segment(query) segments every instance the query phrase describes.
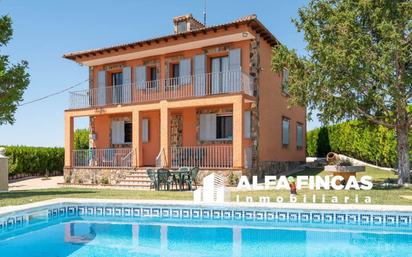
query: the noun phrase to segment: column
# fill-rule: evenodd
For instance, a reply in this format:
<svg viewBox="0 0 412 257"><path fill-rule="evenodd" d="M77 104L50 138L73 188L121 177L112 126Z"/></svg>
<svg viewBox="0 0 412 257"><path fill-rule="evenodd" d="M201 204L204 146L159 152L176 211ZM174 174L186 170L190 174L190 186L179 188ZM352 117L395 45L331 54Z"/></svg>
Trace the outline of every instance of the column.
<svg viewBox="0 0 412 257"><path fill-rule="evenodd" d="M132 113L132 147L134 151L132 162L132 166L135 167L139 167L143 165L142 160L142 154L141 133L140 125L141 121L140 116L140 111L138 110L133 110Z"/></svg>
<svg viewBox="0 0 412 257"><path fill-rule="evenodd" d="M65 152L65 157L64 166L67 167L71 167L72 165L72 157L73 159L72 153L74 145L74 118L67 113L65 113L65 142L64 146Z"/></svg>
<svg viewBox="0 0 412 257"><path fill-rule="evenodd" d="M160 103L160 148L161 152L163 150L164 155L161 159L161 166L164 167L168 167L169 165L169 135L170 131L169 120L169 112L167 104L167 102L163 100Z"/></svg>
<svg viewBox="0 0 412 257"><path fill-rule="evenodd" d="M244 111L243 96L241 95L239 96L235 96L234 99L235 97L233 104L233 167L236 168L243 168L243 161L244 157L243 150L243 121Z"/></svg>

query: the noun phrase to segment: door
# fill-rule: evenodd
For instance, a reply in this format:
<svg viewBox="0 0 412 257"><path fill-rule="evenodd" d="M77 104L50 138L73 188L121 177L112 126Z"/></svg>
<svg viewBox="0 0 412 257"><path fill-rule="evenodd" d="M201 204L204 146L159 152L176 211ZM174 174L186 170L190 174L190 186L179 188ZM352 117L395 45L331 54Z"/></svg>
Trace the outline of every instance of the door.
<svg viewBox="0 0 412 257"><path fill-rule="evenodd" d="M211 58L212 85L212 94L216 94L225 92L229 91L227 90L228 82L229 60L228 56L225 56L221 57Z"/></svg>
<svg viewBox="0 0 412 257"><path fill-rule="evenodd" d="M119 73L112 73L112 85L113 103L117 104L122 103L123 96L122 93L123 75L122 72L117 72Z"/></svg>

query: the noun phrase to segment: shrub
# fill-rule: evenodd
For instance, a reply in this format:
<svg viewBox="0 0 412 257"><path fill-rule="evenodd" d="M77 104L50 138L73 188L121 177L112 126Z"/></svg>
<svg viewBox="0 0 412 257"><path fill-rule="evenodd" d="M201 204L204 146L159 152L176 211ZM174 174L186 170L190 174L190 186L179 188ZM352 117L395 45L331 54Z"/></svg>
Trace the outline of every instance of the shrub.
<svg viewBox="0 0 412 257"><path fill-rule="evenodd" d="M100 181L101 184L104 185L108 185L109 183L109 179L106 177L102 177Z"/></svg>
<svg viewBox="0 0 412 257"><path fill-rule="evenodd" d="M231 186L237 186L239 182L240 178L239 175L235 174L232 170L228 176L228 184Z"/></svg>
<svg viewBox="0 0 412 257"><path fill-rule="evenodd" d="M58 171L62 172L64 164L64 148L35 147L23 146L5 146L6 150L6 154L9 158L9 176L15 175L23 173L35 175L35 174L46 175L47 172L51 172Z"/></svg>
<svg viewBox="0 0 412 257"><path fill-rule="evenodd" d="M344 123L315 129L307 133L307 152L308 156L325 157L328 151L344 154L376 165L390 167L397 167L397 162L396 139L395 131L381 126L372 126L359 121L350 121ZM409 135L410 146L412 144L412 134ZM410 153L412 155L412 148Z"/></svg>
<svg viewBox="0 0 412 257"><path fill-rule="evenodd" d="M66 184L70 184L71 182L71 176L69 175L65 177L65 182Z"/></svg>

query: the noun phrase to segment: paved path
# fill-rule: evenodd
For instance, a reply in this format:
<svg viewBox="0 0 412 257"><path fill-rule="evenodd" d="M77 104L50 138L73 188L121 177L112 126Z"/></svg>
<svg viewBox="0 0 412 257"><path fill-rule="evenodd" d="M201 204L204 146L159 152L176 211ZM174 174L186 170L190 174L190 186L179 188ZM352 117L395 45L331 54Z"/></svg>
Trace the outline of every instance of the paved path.
<svg viewBox="0 0 412 257"><path fill-rule="evenodd" d="M9 183L9 189L10 191L21 190L44 189L62 187L57 183L63 183L64 181L63 176L53 176L55 177L50 177L47 180L42 177L40 178L31 178Z"/></svg>

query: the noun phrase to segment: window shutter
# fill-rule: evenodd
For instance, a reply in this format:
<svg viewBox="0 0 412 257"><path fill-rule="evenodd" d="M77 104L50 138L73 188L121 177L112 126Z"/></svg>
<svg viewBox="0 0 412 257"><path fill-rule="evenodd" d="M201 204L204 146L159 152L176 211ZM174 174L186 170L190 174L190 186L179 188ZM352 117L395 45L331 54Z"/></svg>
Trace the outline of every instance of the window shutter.
<svg viewBox="0 0 412 257"><path fill-rule="evenodd" d="M180 60L179 65L179 73L180 79L179 84L181 85L190 83L191 67L191 59L189 58L184 59Z"/></svg>
<svg viewBox="0 0 412 257"><path fill-rule="evenodd" d="M244 114L244 137L248 139L251 137L251 112L249 111L245 111Z"/></svg>
<svg viewBox="0 0 412 257"><path fill-rule="evenodd" d="M143 119L142 120L142 141L143 143L147 143L149 140L149 119L145 118Z"/></svg>
<svg viewBox="0 0 412 257"><path fill-rule="evenodd" d="M240 71L241 65L241 49L239 48L235 48L237 49L231 49L229 52L229 67L230 71Z"/></svg>
<svg viewBox="0 0 412 257"><path fill-rule="evenodd" d="M206 59L205 55L196 55L194 58L194 72L195 78L194 76L195 91L195 95L198 96L204 96L206 93L206 86L205 79L206 81L205 72L205 65Z"/></svg>
<svg viewBox="0 0 412 257"><path fill-rule="evenodd" d="M216 138L216 114L201 114L200 117L200 140L205 141L215 140Z"/></svg>
<svg viewBox="0 0 412 257"><path fill-rule="evenodd" d="M130 103L131 101L131 67L129 66L125 66L127 67L123 67L122 78L123 76L123 83L121 93L122 94L121 97L123 103Z"/></svg>
<svg viewBox="0 0 412 257"><path fill-rule="evenodd" d="M124 132L124 121L112 121L112 133L111 137L112 141L112 144L124 144L125 133Z"/></svg>
<svg viewBox="0 0 412 257"><path fill-rule="evenodd" d="M106 71L103 70L98 72L97 83L98 83L97 94L97 104L100 105L105 105L106 101Z"/></svg>
<svg viewBox="0 0 412 257"><path fill-rule="evenodd" d="M142 65L144 66L136 66L135 71L135 79L137 87L137 89L146 89L146 66Z"/></svg>

